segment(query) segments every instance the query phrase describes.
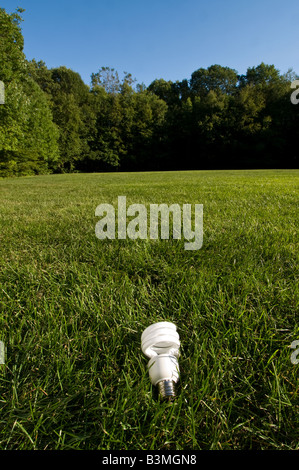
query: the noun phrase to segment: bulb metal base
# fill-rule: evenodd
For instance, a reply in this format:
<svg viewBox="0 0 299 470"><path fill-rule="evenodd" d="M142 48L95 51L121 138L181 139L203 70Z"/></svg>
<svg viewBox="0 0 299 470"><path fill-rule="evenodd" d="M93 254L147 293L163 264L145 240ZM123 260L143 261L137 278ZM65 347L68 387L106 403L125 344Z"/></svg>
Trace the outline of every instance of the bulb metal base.
<svg viewBox="0 0 299 470"><path fill-rule="evenodd" d="M174 382L171 380L163 380L157 383L158 387L160 396L166 399L172 400L176 395L175 392L175 382Z"/></svg>

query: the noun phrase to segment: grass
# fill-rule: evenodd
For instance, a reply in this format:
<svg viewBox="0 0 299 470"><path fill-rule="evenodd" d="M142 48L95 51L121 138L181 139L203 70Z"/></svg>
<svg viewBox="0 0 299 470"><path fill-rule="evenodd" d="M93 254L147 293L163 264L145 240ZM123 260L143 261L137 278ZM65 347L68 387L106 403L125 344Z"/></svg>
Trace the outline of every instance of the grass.
<svg viewBox="0 0 299 470"><path fill-rule="evenodd" d="M104 450L299 449L299 412L298 366L290 361L290 344L299 337L298 310L298 240L297 236L299 171L293 170L263 171L214 171L54 175L0 180L0 338L7 348L5 365L0 365L0 449L77 450L99 449ZM204 204L204 235L202 249L195 251L184 251L183 240L100 240L95 237L95 208L102 203L112 203L116 208L118 195L126 195L128 205L133 203ZM177 326L182 342L180 362L181 374L176 401L172 403L162 402L150 382L146 368L147 360L140 351L140 335L149 324L162 320L173 321Z"/></svg>

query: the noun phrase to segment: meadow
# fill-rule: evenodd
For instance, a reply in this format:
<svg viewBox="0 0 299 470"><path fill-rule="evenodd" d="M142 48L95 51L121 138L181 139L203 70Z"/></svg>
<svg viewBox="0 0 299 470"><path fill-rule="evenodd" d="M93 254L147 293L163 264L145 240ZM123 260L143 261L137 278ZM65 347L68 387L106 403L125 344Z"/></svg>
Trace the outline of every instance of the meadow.
<svg viewBox="0 0 299 470"><path fill-rule="evenodd" d="M228 450L256 449L287 450L299 449L299 364L292 364L290 344L299 338L298 305L298 194L299 170L213 171L71 174L0 179L0 339L6 346L5 364L0 365L0 449L41 450ZM126 195L128 204L203 204L203 244L200 250L185 251L183 240L99 240L95 235L95 208L102 203L116 204L119 195ZM147 361L141 351L141 334L146 327L157 321L170 321L176 324L181 339L180 376L175 402L162 401L149 381Z"/></svg>

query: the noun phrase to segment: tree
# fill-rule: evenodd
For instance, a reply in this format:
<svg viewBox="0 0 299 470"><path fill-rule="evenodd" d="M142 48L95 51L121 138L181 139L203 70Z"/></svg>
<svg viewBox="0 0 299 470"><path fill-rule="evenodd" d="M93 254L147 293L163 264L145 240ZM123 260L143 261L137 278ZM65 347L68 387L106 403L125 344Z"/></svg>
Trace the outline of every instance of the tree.
<svg viewBox="0 0 299 470"><path fill-rule="evenodd" d="M5 104L0 106L0 172L2 176L43 173L50 171L58 157L58 149L57 144L58 134L57 129L52 120L52 114L46 97L39 87L27 73L27 65L23 51L23 40L20 28L21 18L19 14L23 11L18 8L17 13L9 15L1 8L0 13L0 43L3 53L1 60L5 59L1 72L5 87Z"/></svg>
<svg viewBox="0 0 299 470"><path fill-rule="evenodd" d="M86 140L87 126L85 119L87 115L85 109L88 105L89 99L89 87L84 83L79 74L63 66L51 69L51 75L52 85L50 89L54 121L60 129L59 145L60 153L60 159L58 165L59 171L71 171L75 168L76 162L84 158L89 150Z"/></svg>
<svg viewBox="0 0 299 470"><path fill-rule="evenodd" d="M21 15L24 10L20 8L17 9L15 13L9 14L2 8L0 8L0 48L1 52L0 57L0 79L6 84L13 80L23 79L26 74L26 60L24 52L23 54L24 41L20 26L22 19Z"/></svg>
<svg viewBox="0 0 299 470"><path fill-rule="evenodd" d="M262 62L261 64L255 67L248 67L246 74L239 77L241 86L252 85L254 86L259 85L265 85L279 83L281 78L278 68L277 70L274 65L268 65Z"/></svg>
<svg viewBox="0 0 299 470"><path fill-rule="evenodd" d="M205 96L211 91L218 93L222 93L230 95L235 92L238 81L238 75L236 71L228 67L223 67L219 65L213 65L205 69L201 68L192 73L190 81L190 88L193 95L201 96Z"/></svg>
<svg viewBox="0 0 299 470"><path fill-rule="evenodd" d="M6 98L5 105L0 107L0 162L1 174L7 176L32 174L49 172L53 167L59 156L57 141L58 137L58 131L52 120L52 115L46 98L35 82L31 79L27 77L21 82L13 79L6 88Z"/></svg>
<svg viewBox="0 0 299 470"><path fill-rule="evenodd" d="M167 105L172 107L176 102L177 104L177 95L174 91L174 85L172 81L166 81L163 79L156 79L149 85L148 90L157 96L167 104Z"/></svg>
<svg viewBox="0 0 299 470"><path fill-rule="evenodd" d="M91 83L92 87L98 86L103 87L108 94L114 94L120 92L121 85L118 72L113 68L107 67L103 67L96 73L92 73L91 78Z"/></svg>
<svg viewBox="0 0 299 470"><path fill-rule="evenodd" d="M56 171L72 171L75 167L77 162L87 158L90 151L89 142L91 131L90 126L94 125L94 117L90 111L90 93L89 86L84 83L80 75L72 70L64 66L52 69L48 69L43 61L37 62L34 60L28 64L29 74L32 77L47 96L53 115L53 120L59 129L59 142L60 156L56 166Z"/></svg>
<svg viewBox="0 0 299 470"><path fill-rule="evenodd" d="M34 59L30 60L32 61L27 61L27 70L28 74L39 86L44 93L48 96L50 102L51 104L51 97L55 92L55 85L52 79L52 73L50 69L48 69L44 61L38 61L38 62ZM57 90L57 85L56 88Z"/></svg>
<svg viewBox="0 0 299 470"><path fill-rule="evenodd" d="M124 167L130 169L147 169L157 161L159 155L161 142L164 129L167 107L166 103L155 95L144 89L137 93L128 87L126 94L122 94L120 99L122 108L123 119L122 120L122 138L126 148L126 152L122 162Z"/></svg>

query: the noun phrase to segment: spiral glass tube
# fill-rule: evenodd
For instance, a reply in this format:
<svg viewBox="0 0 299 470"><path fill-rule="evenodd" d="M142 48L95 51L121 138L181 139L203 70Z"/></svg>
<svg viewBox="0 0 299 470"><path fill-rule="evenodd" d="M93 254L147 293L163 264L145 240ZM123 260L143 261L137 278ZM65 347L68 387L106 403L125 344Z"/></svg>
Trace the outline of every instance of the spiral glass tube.
<svg viewBox="0 0 299 470"><path fill-rule="evenodd" d="M144 354L149 358L148 367L151 383L158 386L160 396L169 399L175 397L175 385L179 379L179 367L178 362L180 342L179 335L174 324L169 322L158 322L146 328L142 334L141 339L141 348Z"/></svg>

